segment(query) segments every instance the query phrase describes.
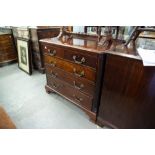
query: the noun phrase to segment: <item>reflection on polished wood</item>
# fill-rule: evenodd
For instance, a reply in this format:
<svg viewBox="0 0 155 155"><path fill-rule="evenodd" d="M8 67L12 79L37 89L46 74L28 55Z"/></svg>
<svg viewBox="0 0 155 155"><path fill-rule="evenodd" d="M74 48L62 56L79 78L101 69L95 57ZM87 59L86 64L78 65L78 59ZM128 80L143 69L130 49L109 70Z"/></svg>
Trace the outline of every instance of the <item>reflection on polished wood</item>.
<svg viewBox="0 0 155 155"><path fill-rule="evenodd" d="M112 39L112 36L101 36L95 35L72 33L67 34L59 37L47 39L39 40L50 44L50 43L54 42L54 44L65 47L77 48L82 50L86 50L92 53L104 53L104 51L109 49L112 44L115 44L115 47L118 43L119 44L124 42L122 40L118 40ZM111 42L109 46L100 45L99 42L101 39L106 41L107 40L111 40Z"/></svg>

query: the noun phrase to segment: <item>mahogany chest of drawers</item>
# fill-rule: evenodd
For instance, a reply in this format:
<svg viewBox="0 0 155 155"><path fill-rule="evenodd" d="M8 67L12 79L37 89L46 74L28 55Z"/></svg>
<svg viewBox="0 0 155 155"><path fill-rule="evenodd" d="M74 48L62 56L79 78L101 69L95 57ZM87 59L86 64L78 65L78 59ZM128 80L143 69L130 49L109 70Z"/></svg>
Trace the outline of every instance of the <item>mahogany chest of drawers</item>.
<svg viewBox="0 0 155 155"><path fill-rule="evenodd" d="M96 121L96 114L99 102L100 88L101 87L100 82L102 75L101 71L104 63L104 58L103 49L97 49L97 41L89 39L83 39L76 36L68 40L63 38L61 39L56 38L48 39L44 39L40 40L41 44L41 48L43 52L44 63L46 72L47 82L46 86L45 86L47 93L55 92L72 102L84 110L89 116L91 120Z"/></svg>
<svg viewBox="0 0 155 155"><path fill-rule="evenodd" d="M13 62L17 60L17 54L16 49L14 43L13 37L12 34L0 34L0 66L4 66L2 65Z"/></svg>
<svg viewBox="0 0 155 155"><path fill-rule="evenodd" d="M53 27L51 28L30 28L31 44L32 58L33 62L33 66L34 68L39 70L42 73L44 73L45 70L43 61L41 49L40 50L39 40L45 38L50 38L55 37L59 34L60 28L58 27Z"/></svg>

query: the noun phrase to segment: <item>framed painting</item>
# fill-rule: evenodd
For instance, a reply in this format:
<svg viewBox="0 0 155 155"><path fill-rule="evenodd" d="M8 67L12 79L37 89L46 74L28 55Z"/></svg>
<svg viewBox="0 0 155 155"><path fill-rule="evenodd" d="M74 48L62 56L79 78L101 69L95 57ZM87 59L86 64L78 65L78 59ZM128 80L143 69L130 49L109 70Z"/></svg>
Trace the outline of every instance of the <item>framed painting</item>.
<svg viewBox="0 0 155 155"><path fill-rule="evenodd" d="M19 68L30 75L32 74L31 60L30 45L30 41L28 39L18 38L17 39L17 43L18 59L18 64Z"/></svg>

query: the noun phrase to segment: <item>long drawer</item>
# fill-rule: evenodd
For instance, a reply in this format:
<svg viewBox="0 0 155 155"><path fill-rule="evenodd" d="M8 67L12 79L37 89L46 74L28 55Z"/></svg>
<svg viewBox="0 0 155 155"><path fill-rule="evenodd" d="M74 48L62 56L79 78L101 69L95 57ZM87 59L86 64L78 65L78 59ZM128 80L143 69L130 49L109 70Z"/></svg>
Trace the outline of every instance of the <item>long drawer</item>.
<svg viewBox="0 0 155 155"><path fill-rule="evenodd" d="M8 53L10 54L0 55L0 62L14 60L12 59L17 59L17 57L16 53Z"/></svg>
<svg viewBox="0 0 155 155"><path fill-rule="evenodd" d="M95 82L96 80L96 71L93 69L89 67L83 66L69 62L66 61L61 59L49 56L48 55L44 55L44 62L48 64L50 64L55 67L55 66L64 70L73 74L78 77L82 77Z"/></svg>
<svg viewBox="0 0 155 155"><path fill-rule="evenodd" d="M85 108L89 110L91 110L92 104L92 102L93 98L84 94L72 87L66 83L58 79L56 79L47 74L47 85L51 87L53 89L61 94L75 103L80 106Z"/></svg>
<svg viewBox="0 0 155 155"><path fill-rule="evenodd" d="M56 67L54 67L50 65L45 65L46 73L50 75L54 78L58 78L66 82L76 89L80 91L89 95L92 95L93 96L95 91L95 87L94 83L86 79L82 78L80 78L72 74L68 73L61 69Z"/></svg>
<svg viewBox="0 0 155 155"><path fill-rule="evenodd" d="M59 57L64 59L68 60L77 64L88 66L93 68L96 69L97 65L97 56L96 54L92 54L91 52L91 54L86 51L80 52L82 51L74 50L69 50L64 48L60 48L55 46L53 46L46 44L48 45L42 45L42 49L44 52L45 53L51 56Z"/></svg>
<svg viewBox="0 0 155 155"><path fill-rule="evenodd" d="M6 42L11 41L12 41L12 35L8 34L0 36L0 41L8 41Z"/></svg>
<svg viewBox="0 0 155 155"><path fill-rule="evenodd" d="M13 47L9 46L11 47L0 48L0 54L6 54L13 53L14 52L15 54L15 50L14 47Z"/></svg>

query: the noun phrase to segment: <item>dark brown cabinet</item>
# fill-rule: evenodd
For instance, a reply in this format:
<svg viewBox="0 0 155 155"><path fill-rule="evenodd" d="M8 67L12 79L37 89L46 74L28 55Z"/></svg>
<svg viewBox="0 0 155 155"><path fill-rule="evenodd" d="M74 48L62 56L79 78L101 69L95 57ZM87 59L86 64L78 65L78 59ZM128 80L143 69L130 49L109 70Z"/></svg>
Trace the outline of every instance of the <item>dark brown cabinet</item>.
<svg viewBox="0 0 155 155"><path fill-rule="evenodd" d="M0 66L4 66L2 65L9 63L16 61L17 61L17 54L13 38L12 34L0 34Z"/></svg>
<svg viewBox="0 0 155 155"><path fill-rule="evenodd" d="M104 76L102 79L103 84L102 89L101 100L97 120L99 125L107 125L113 128L155 128L155 71L155 67L144 67L140 58L127 54L114 54L118 52L114 51L113 54L107 54L105 68Z"/></svg>

